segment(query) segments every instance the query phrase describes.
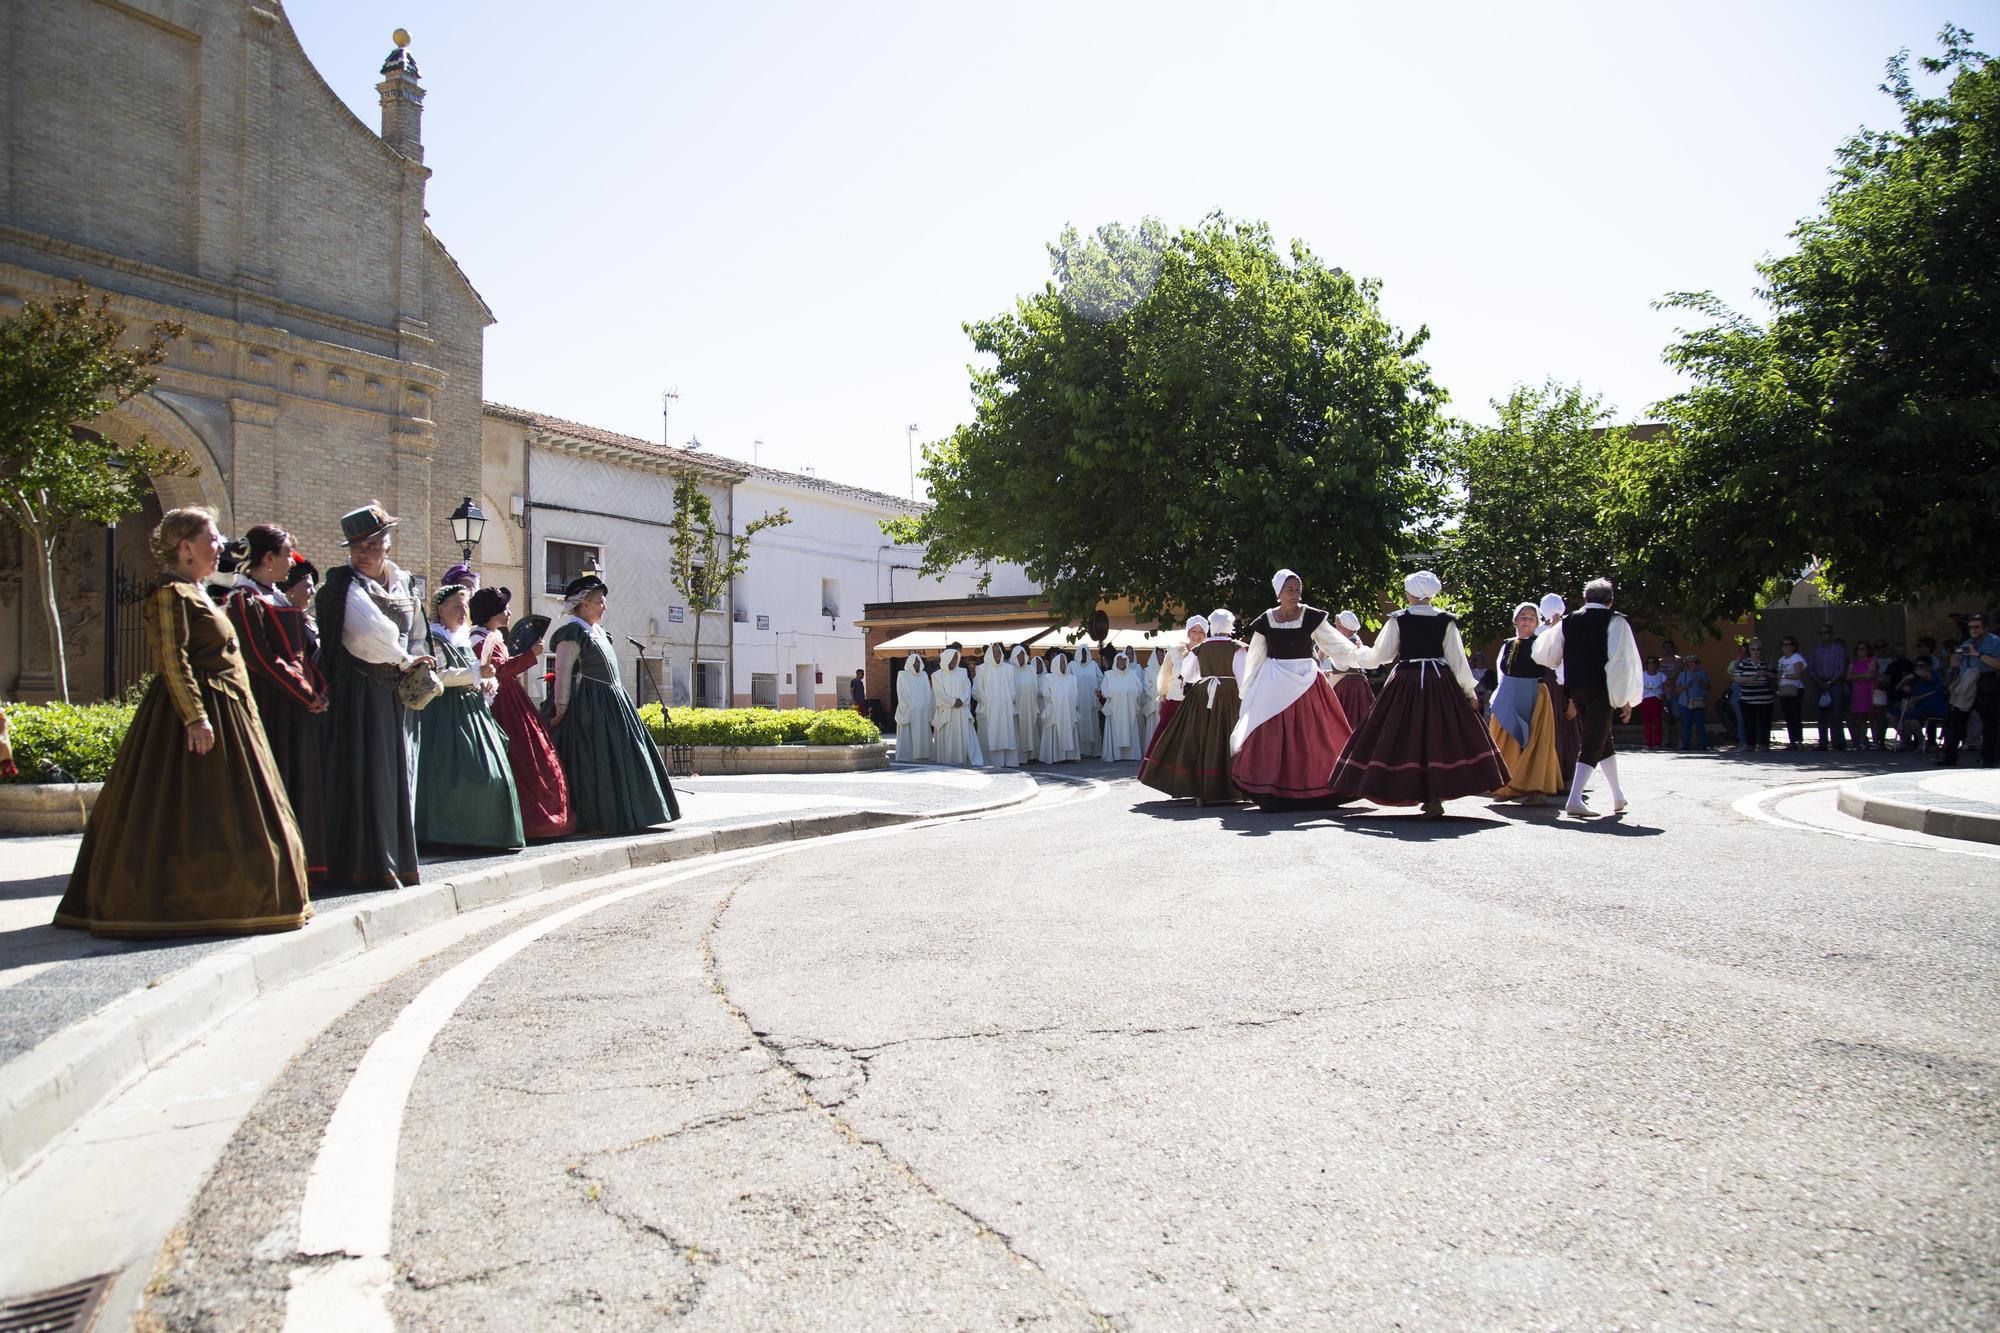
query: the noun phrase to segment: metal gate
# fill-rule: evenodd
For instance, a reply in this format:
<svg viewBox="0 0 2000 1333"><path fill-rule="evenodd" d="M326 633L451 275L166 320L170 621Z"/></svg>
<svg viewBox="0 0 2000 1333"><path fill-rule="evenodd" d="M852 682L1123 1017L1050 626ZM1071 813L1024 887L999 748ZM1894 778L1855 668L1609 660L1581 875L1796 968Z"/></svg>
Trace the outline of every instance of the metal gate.
<svg viewBox="0 0 2000 1333"><path fill-rule="evenodd" d="M114 699L140 681L153 667L146 640L145 609L150 580L130 575L120 567L109 581L109 604L107 644L106 696Z"/></svg>

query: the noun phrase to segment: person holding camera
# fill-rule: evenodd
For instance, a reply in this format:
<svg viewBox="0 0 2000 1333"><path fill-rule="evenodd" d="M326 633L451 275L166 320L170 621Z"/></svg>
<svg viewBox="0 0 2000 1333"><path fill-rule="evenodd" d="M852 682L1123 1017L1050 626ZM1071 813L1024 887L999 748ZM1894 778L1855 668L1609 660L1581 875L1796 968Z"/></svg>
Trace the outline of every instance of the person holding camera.
<svg viewBox="0 0 2000 1333"><path fill-rule="evenodd" d="M2000 636L1989 629L1986 615L1976 612L1965 619L1967 637L1954 652L1958 672L1949 691L1950 708L1946 715L1943 751L1936 764L1955 767L1972 715L1976 712L1982 721L1981 759L1984 766L1991 770L2000 756Z"/></svg>

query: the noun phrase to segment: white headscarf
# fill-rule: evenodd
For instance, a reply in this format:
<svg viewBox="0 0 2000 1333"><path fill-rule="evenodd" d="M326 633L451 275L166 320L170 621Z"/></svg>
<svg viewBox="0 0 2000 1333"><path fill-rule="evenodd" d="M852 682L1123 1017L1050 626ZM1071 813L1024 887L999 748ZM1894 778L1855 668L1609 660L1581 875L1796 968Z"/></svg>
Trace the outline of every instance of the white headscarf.
<svg viewBox="0 0 2000 1333"><path fill-rule="evenodd" d="M1012 665L1018 668L1025 667L1027 662L1027 654L1024 647L1016 644L1011 651L1009 660Z"/></svg>
<svg viewBox="0 0 2000 1333"><path fill-rule="evenodd" d="M1358 616L1353 610L1342 610L1336 618L1337 625L1351 634L1359 632L1362 626Z"/></svg>
<svg viewBox="0 0 2000 1333"><path fill-rule="evenodd" d="M1191 615L1187 620L1184 627L1184 631L1200 628L1205 634L1209 632L1209 623L1208 618L1200 615Z"/></svg>
<svg viewBox="0 0 2000 1333"><path fill-rule="evenodd" d="M1296 572L1285 567L1276 572L1272 578L1272 584L1275 594L1281 595L1284 584L1288 579L1300 578L1301 586L1301 594L1303 589L1303 580Z"/></svg>
<svg viewBox="0 0 2000 1333"><path fill-rule="evenodd" d="M1541 598L1538 608L1539 618L1546 623L1551 623L1566 612L1566 604L1561 595L1551 592Z"/></svg>
<svg viewBox="0 0 2000 1333"><path fill-rule="evenodd" d="M1516 606L1510 616L1510 623L1517 619L1523 611L1538 615L1538 609L1535 603L1523 602Z"/></svg>
<svg viewBox="0 0 2000 1333"><path fill-rule="evenodd" d="M1114 655L1113 671L1122 672L1127 670L1129 659L1127 653L1121 650Z"/></svg>
<svg viewBox="0 0 2000 1333"><path fill-rule="evenodd" d="M1226 609L1218 608L1210 613L1207 618L1210 633L1222 637L1227 637L1232 634L1236 621L1234 613Z"/></svg>
<svg viewBox="0 0 2000 1333"><path fill-rule="evenodd" d="M1069 675L1068 666L1070 659L1064 654L1058 652L1050 655L1048 660L1051 664L1051 669L1054 674L1065 676Z"/></svg>
<svg viewBox="0 0 2000 1333"><path fill-rule="evenodd" d="M955 667L959 656L959 649L947 648L941 652L939 660L939 670L948 671Z"/></svg>
<svg viewBox="0 0 2000 1333"><path fill-rule="evenodd" d="M1442 589L1442 582L1434 572L1423 570L1408 575L1404 581L1405 592L1412 598L1423 600L1434 598Z"/></svg>
<svg viewBox="0 0 2000 1333"><path fill-rule="evenodd" d="M906 674L923 674L923 661L921 654L912 652L906 659L904 670Z"/></svg>

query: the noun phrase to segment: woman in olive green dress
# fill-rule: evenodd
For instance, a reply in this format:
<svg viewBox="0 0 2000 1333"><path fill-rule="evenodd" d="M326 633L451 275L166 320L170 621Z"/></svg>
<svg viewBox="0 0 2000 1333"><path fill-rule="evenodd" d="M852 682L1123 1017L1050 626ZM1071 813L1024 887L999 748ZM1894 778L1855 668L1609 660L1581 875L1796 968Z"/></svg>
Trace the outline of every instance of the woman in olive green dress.
<svg viewBox="0 0 2000 1333"><path fill-rule="evenodd" d="M209 509L170 510L152 534L152 548L163 567L147 611L157 670L143 697L91 815L54 924L118 937L258 933L298 928L311 916L305 856L296 821L257 712L235 629L202 587L215 571L223 541Z"/></svg>
<svg viewBox="0 0 2000 1333"><path fill-rule="evenodd" d="M657 746L621 686L612 640L601 627L609 587L593 574L573 580L564 591L566 616L548 639L556 656L555 717L551 732L566 777L579 831L628 832L679 819L678 803Z"/></svg>
<svg viewBox="0 0 2000 1333"><path fill-rule="evenodd" d="M448 583L435 594L436 617L431 626L431 646L445 691L424 710L420 737L415 819L418 842L518 849L525 845L522 822L504 734L490 712L489 702L497 687L497 669L479 662L472 649L468 606L469 588Z"/></svg>

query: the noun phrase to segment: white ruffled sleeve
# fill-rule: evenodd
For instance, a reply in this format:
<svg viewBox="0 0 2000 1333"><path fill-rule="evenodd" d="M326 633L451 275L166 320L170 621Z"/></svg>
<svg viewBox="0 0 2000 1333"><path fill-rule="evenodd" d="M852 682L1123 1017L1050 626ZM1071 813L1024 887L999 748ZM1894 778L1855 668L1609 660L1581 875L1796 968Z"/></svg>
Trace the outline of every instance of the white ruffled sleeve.
<svg viewBox="0 0 2000 1333"><path fill-rule="evenodd" d="M375 604L357 579L348 586L342 630L342 646L348 654L361 661L407 668L412 659L400 630Z"/></svg>

